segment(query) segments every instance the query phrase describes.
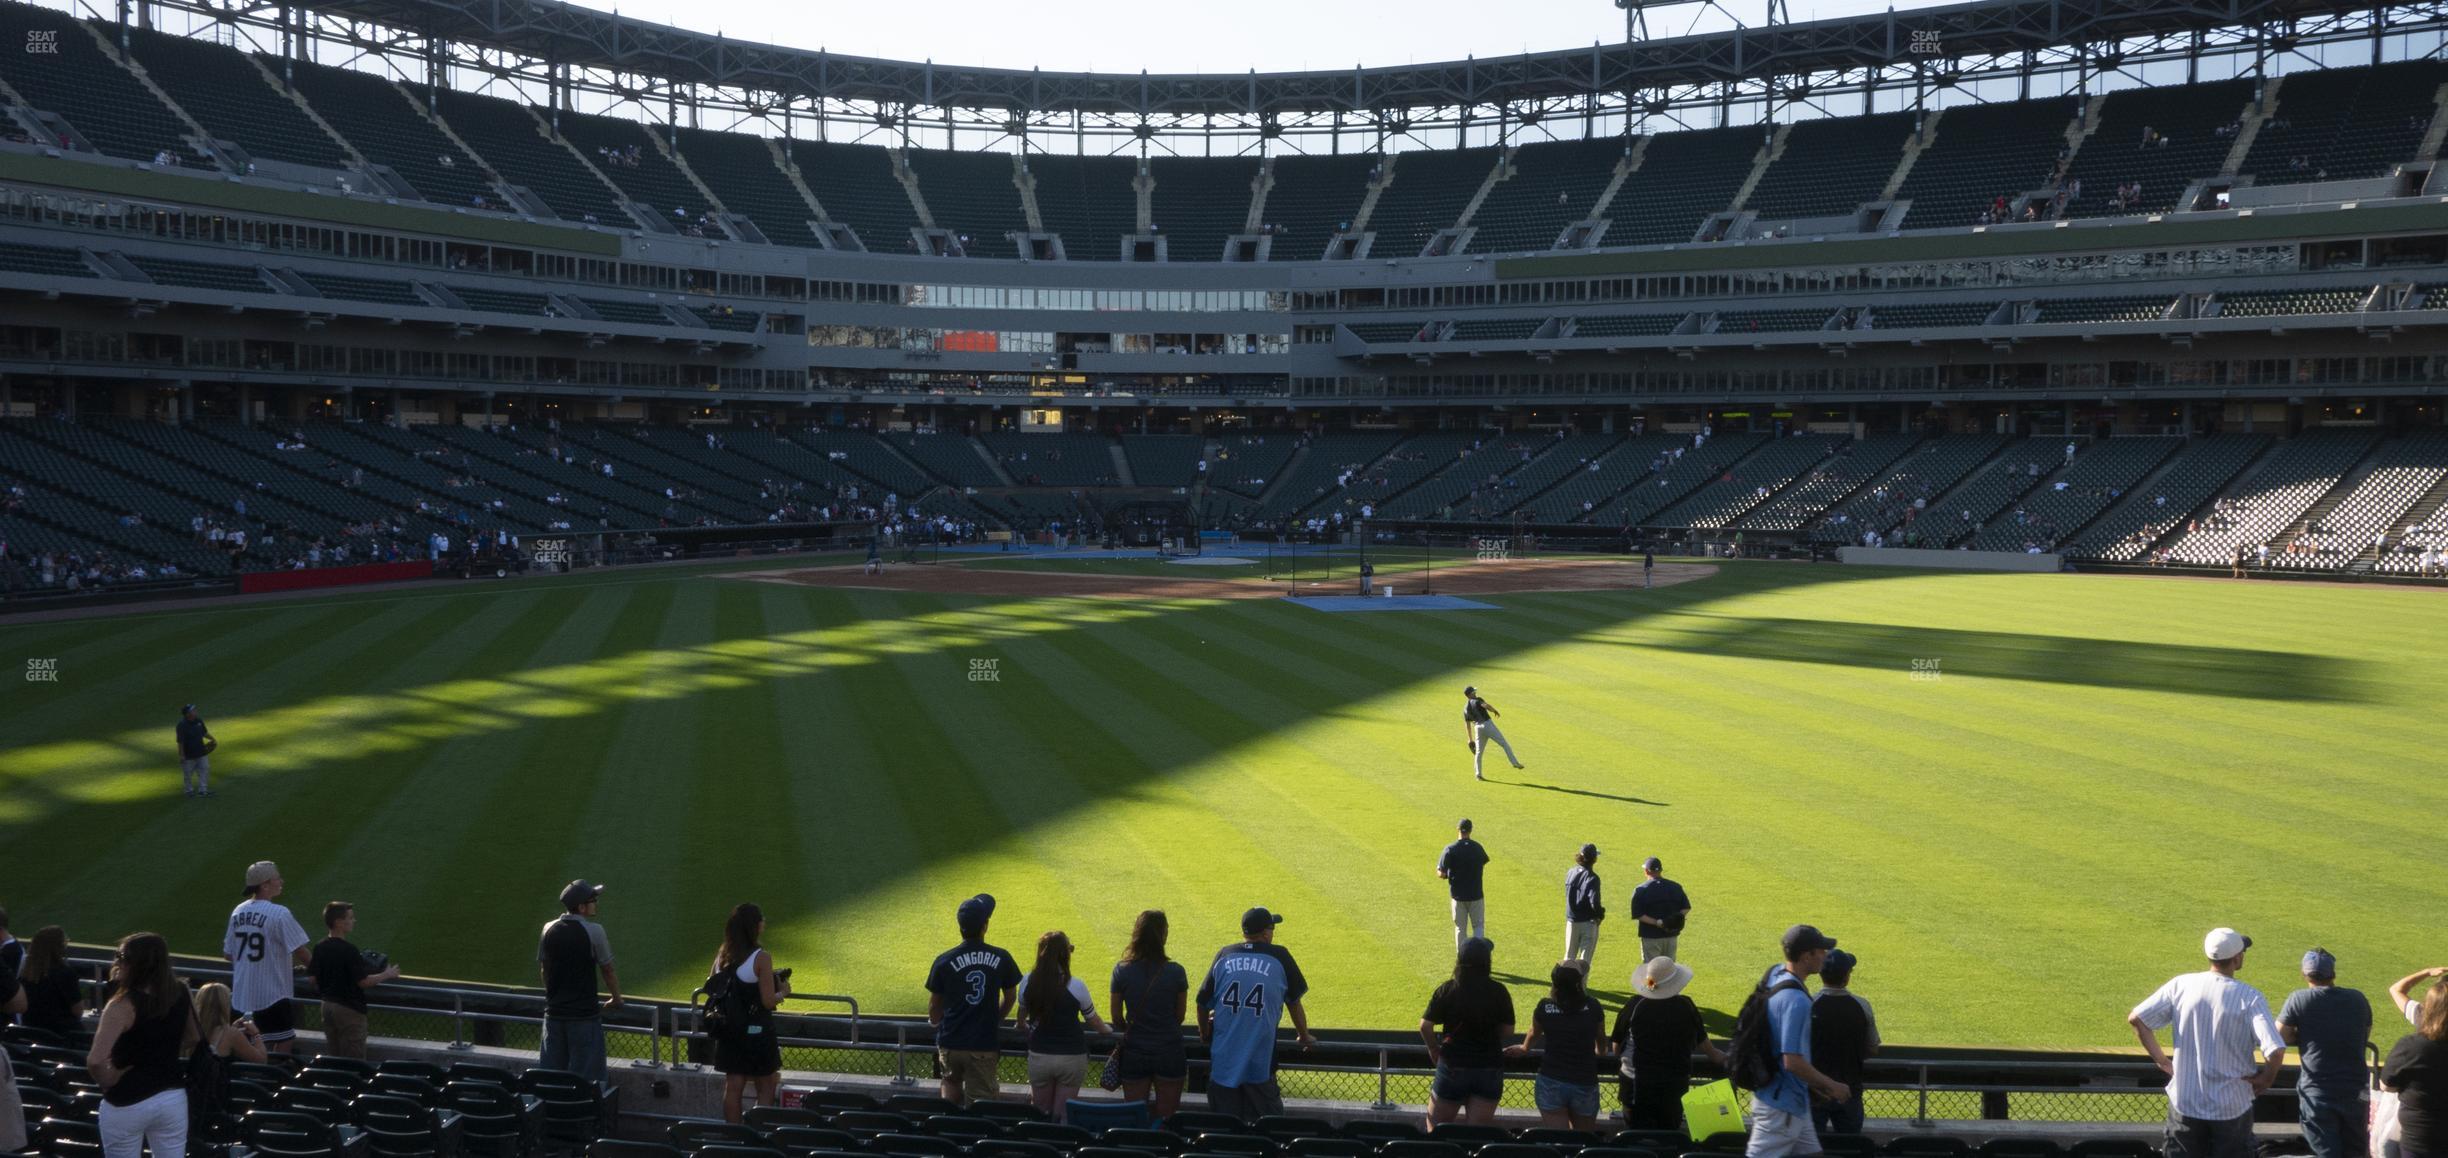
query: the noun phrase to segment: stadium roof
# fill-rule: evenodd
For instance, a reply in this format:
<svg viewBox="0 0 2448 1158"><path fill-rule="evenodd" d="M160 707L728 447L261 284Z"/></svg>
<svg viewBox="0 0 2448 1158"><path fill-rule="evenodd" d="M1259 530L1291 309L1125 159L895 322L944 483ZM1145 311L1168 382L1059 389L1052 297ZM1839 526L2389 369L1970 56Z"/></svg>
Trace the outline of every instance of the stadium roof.
<svg viewBox="0 0 2448 1158"><path fill-rule="evenodd" d="M672 82L835 101L1017 112L1064 111L1129 116L1317 114L1496 104L1722 84L1764 77L1828 74L1976 57L1989 58L2232 29L2265 29L2357 17L2387 23L2389 11L2415 7L2435 19L2434 5L2360 5L2328 0L1998 0L1607 45L1428 64L1330 71L1226 74L1105 74L965 66L877 59L765 44L666 26L551 0L316 0L310 11L468 46L536 58L567 67L613 71Z"/></svg>

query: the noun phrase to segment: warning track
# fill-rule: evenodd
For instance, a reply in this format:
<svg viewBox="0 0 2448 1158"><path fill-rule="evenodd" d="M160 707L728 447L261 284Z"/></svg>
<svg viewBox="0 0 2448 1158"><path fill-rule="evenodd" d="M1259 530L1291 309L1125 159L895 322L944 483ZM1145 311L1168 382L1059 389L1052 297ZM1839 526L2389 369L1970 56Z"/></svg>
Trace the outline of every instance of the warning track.
<svg viewBox="0 0 2448 1158"><path fill-rule="evenodd" d="M889 565L878 575L867 575L862 565L732 572L720 578L827 588L1024 597L1075 597L1129 599L1267 599L1287 594L1351 594L1357 585L1350 579L1319 583L1243 578L1228 579L1112 574L1079 571L965 567L958 565ZM1407 572L1382 575L1381 583L1409 594L1429 584L1437 594L1476 595L1637 589L1642 585L1639 563L1625 560L1542 559L1463 563L1437 569L1429 575ZM1655 567L1654 585L1664 587L1706 578L1717 571L1715 564L1661 563Z"/></svg>

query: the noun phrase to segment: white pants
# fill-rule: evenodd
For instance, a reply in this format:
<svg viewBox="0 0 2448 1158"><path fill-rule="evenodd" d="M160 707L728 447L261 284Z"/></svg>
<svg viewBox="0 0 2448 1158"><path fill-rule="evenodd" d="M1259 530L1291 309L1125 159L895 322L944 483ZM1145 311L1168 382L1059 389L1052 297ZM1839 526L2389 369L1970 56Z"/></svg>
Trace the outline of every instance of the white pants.
<svg viewBox="0 0 2448 1158"><path fill-rule="evenodd" d="M1755 1100L1751 1109L1751 1128L1745 1154L1747 1158L1781 1158L1819 1154L1823 1150L1810 1116L1791 1114L1762 1104Z"/></svg>
<svg viewBox="0 0 2448 1158"><path fill-rule="evenodd" d="M149 1145L154 1158L184 1158L188 1129L188 1105L185 1089L169 1089L131 1106L121 1107L104 1102L99 1111L99 1131L103 1158L140 1158L142 1151Z"/></svg>
<svg viewBox="0 0 2448 1158"><path fill-rule="evenodd" d="M1473 754L1475 775L1481 773L1483 760L1488 744L1493 743L1503 750L1509 762L1516 768L1522 767L1502 732L1493 721L1474 723L1475 746Z"/></svg>
<svg viewBox="0 0 2448 1158"><path fill-rule="evenodd" d="M1643 965L1648 960L1655 957L1674 958L1677 948L1678 936L1653 937L1645 934L1640 937Z"/></svg>
<svg viewBox="0 0 2448 1158"><path fill-rule="evenodd" d="M1457 953L1469 937L1486 937L1486 930L1484 912L1485 903L1483 899L1470 901L1451 900L1456 949Z"/></svg>
<svg viewBox="0 0 2448 1158"><path fill-rule="evenodd" d="M1595 948L1598 942L1600 923L1596 921L1568 921L1565 960L1589 963L1593 960Z"/></svg>

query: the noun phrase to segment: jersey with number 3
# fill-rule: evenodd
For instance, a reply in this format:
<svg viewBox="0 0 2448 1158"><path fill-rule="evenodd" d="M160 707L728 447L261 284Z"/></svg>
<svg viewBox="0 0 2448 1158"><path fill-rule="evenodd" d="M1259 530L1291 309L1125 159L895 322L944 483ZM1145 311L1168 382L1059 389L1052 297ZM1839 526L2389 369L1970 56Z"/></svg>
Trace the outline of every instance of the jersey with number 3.
<svg viewBox="0 0 2448 1158"><path fill-rule="evenodd" d="M1305 980L1289 952L1268 942L1243 942L1224 947L1218 953L1197 997L1198 1009L1211 1015L1211 1082L1232 1088L1264 1082L1273 1077L1276 1030L1284 1005L1301 1001L1307 989Z"/></svg>
<svg viewBox="0 0 2448 1158"><path fill-rule="evenodd" d="M235 1012L250 1014L294 996L293 953L309 943L309 938L288 908L266 900L250 898L231 911L223 951L232 964L232 1001Z"/></svg>
<svg viewBox="0 0 2448 1158"><path fill-rule="evenodd" d="M941 999L942 1019L936 1036L939 1047L949 1050L995 1050L998 1045L997 1027L1002 1013L1001 992L1018 986L1023 976L1009 952L979 941L966 941L938 956L930 970L926 985L928 991Z"/></svg>

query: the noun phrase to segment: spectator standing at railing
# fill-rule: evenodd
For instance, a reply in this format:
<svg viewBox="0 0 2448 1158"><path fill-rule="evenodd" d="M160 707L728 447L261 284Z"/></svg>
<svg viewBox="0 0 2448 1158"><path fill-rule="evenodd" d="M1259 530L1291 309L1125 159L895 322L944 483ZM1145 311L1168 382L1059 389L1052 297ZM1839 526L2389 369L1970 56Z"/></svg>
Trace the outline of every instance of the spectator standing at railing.
<svg viewBox="0 0 2448 1158"><path fill-rule="evenodd" d="M1023 974L1009 952L984 941L996 904L992 895L980 894L962 902L955 911L962 942L936 957L925 984L929 995L929 1022L936 1027L943 1097L963 1107L976 1100L995 1100L1000 1094L998 1024L1012 1010Z"/></svg>
<svg viewBox="0 0 2448 1158"><path fill-rule="evenodd" d="M1210 1044L1210 1109L1250 1122L1284 1111L1275 1071L1276 1027L1283 1013L1289 1012L1301 1048L1311 1049L1317 1041L1309 1031L1303 1002L1308 984L1290 953L1274 943L1274 930L1284 918L1262 907L1247 909L1242 918L1243 940L1219 949L1197 996L1201 1038Z"/></svg>
<svg viewBox="0 0 2448 1158"><path fill-rule="evenodd" d="M1648 959L1633 976L1632 993L1614 1020L1609 1051L1619 1056L1619 1096L1627 1129L1685 1131L1682 1098L1691 1089L1692 1051L1701 1050L1722 1068L1726 1063L1725 1054L1709 1040L1697 1005L1683 992L1693 977L1692 969L1664 956Z"/></svg>
<svg viewBox="0 0 2448 1158"><path fill-rule="evenodd" d="M2174 977L2129 1013L2128 1021L2153 1063L2170 1076L2164 1150L2166 1158L2248 1158L2253 1150L2252 1108L2254 1099L2272 1084L2282 1068L2286 1046L2262 993L2236 978L2252 940L2230 928L2213 929L2203 941L2210 968ZM2175 1058L2161 1046L2156 1030L2173 1027ZM2252 1059L2256 1044L2265 1058L2257 1066Z"/></svg>
<svg viewBox="0 0 2448 1158"><path fill-rule="evenodd" d="M2363 1055L2373 1027L2372 1008L2362 992L2335 984L2336 959L2324 949L2316 948L2306 953L2301 964L2306 987L2288 996L2277 1017L2281 1037L2301 1051L2297 1088L2299 1119L2305 1140L2315 1158L2352 1158L2368 1151L2368 1068Z"/></svg>
<svg viewBox="0 0 2448 1158"><path fill-rule="evenodd" d="M104 1092L98 1118L103 1158L138 1158L146 1148L164 1157L185 1154L189 1123L182 1050L195 1022L189 991L173 972L166 943L159 934L137 933L120 941L110 977L118 990L105 1007L86 1060L87 1071Z"/></svg>
<svg viewBox="0 0 2448 1158"><path fill-rule="evenodd" d="M1087 1031L1105 1035L1109 1029L1097 1012L1086 984L1071 971L1073 946L1064 932L1048 931L1039 940L1034 968L1021 982L1016 1025L1026 1037L1028 1078L1034 1107L1057 1123L1065 1122L1067 1105L1085 1085L1087 1068Z"/></svg>
<svg viewBox="0 0 2448 1158"><path fill-rule="evenodd" d="M1882 1044L1871 1003L1848 990L1857 959L1852 953L1832 949L1821 971L1823 986L1812 1002L1811 1031L1813 1064L1823 1073L1846 1086L1851 1096L1842 1102L1814 1101L1814 1126L1822 1133L1862 1134L1865 1116L1863 1104L1866 1062Z"/></svg>
<svg viewBox="0 0 2448 1158"><path fill-rule="evenodd" d="M245 899L231 912L225 933L224 956L231 964L233 999L238 1012L254 1020L267 1050L286 1055L295 1037L295 968L308 963L310 944L308 935L288 908L274 903L286 885L275 862L260 861L250 865L245 874Z"/></svg>
<svg viewBox="0 0 2448 1158"><path fill-rule="evenodd" d="M1515 1029L1515 1011L1508 988L1492 978L1492 941L1472 937L1458 951L1452 976L1433 992L1418 1029L1435 1069L1427 1121L1430 1128L1458 1119L1473 1124L1491 1123L1502 1095L1504 1042Z"/></svg>
<svg viewBox="0 0 2448 1158"><path fill-rule="evenodd" d="M571 882L559 894L566 912L544 926L538 945L538 962L547 997L539 1067L573 1073L599 1083L608 1076L602 1013L623 1005L612 953L604 929L595 921L603 886L581 878ZM610 994L600 999L596 984L599 977Z"/></svg>
<svg viewBox="0 0 2448 1158"><path fill-rule="evenodd" d="M2416 1031L2400 1039L2389 1051L2382 1067L2382 1084L2399 1094L2400 1158L2440 1158L2448 1153L2448 988L2434 987L2417 1009Z"/></svg>
<svg viewBox="0 0 2448 1158"><path fill-rule="evenodd" d="M1190 992L1184 968L1166 954L1170 922L1162 910L1146 910L1137 917L1127 950L1112 972L1109 1002L1116 1030L1124 1037L1116 1055L1124 1098L1148 1102L1152 1118L1161 1121L1177 1110L1187 1075L1187 1061L1182 1032Z"/></svg>
<svg viewBox="0 0 2448 1158"><path fill-rule="evenodd" d="M344 901L327 902L322 915L328 936L311 948L307 969L320 994L325 1053L348 1058L366 1058L368 1004L364 990L399 977L397 966L386 962L379 966L348 939L357 923L353 904Z"/></svg>
<svg viewBox="0 0 2448 1158"><path fill-rule="evenodd" d="M760 907L747 902L734 907L726 922L723 942L714 960L712 975L727 977L732 992L746 996L742 1021L733 1032L715 1036L713 1065L724 1076L723 1113L726 1121L738 1123L745 1117L741 1096L753 1087L754 1104L775 1105L781 1061L779 1043L770 1015L790 992L788 971L775 971L770 954L760 946L765 923Z"/></svg>
<svg viewBox="0 0 2448 1158"><path fill-rule="evenodd" d="M2448 977L2448 966L2421 969L2391 984L2388 995L2392 1007L2402 1011L2409 1024L2419 1023L2421 1001L2413 996L2413 991L2425 981L2436 981L2443 977Z"/></svg>
<svg viewBox="0 0 2448 1158"><path fill-rule="evenodd" d="M1504 1050L1508 1058L1526 1057L1543 1046L1534 1085L1534 1101L1544 1127L1595 1131L1599 1108L1598 1065L1605 1035L1604 1010L1587 994L1585 973L1580 965L1561 961L1551 969L1551 991L1535 1008L1532 1027L1521 1042Z"/></svg>

